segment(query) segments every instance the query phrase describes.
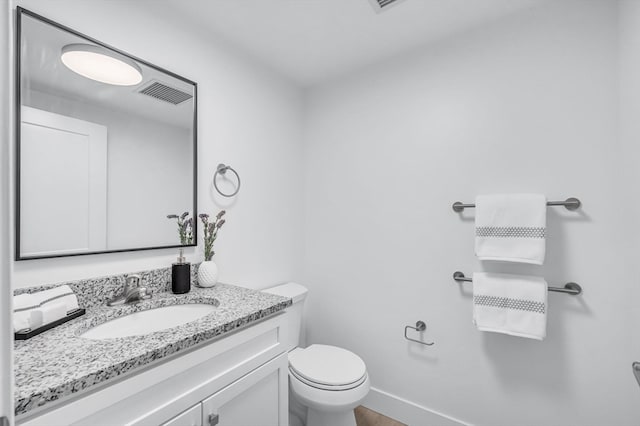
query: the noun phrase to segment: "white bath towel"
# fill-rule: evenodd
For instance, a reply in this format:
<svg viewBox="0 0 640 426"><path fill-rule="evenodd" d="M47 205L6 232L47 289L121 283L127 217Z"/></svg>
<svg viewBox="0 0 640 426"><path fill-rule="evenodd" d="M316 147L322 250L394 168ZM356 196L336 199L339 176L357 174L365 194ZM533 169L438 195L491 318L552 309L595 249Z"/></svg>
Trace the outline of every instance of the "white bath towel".
<svg viewBox="0 0 640 426"><path fill-rule="evenodd" d="M476 256L482 260L491 260L526 263L542 265L544 261L546 248L546 196L539 194L497 194L493 195L481 195L476 198L476 210L475 221L476 231L475 248Z"/></svg>
<svg viewBox="0 0 640 426"><path fill-rule="evenodd" d="M31 326L33 328L48 324L64 317L67 315L67 305L62 299L45 304L31 312Z"/></svg>
<svg viewBox="0 0 640 426"><path fill-rule="evenodd" d="M79 308L78 300L75 294L68 285L63 285L51 289L29 294L22 294L14 296L13 302L14 304L14 331L26 329L33 329L59 318L60 309L64 310L64 316L68 312ZM50 305L55 306L50 309Z"/></svg>
<svg viewBox="0 0 640 426"><path fill-rule="evenodd" d="M21 294L13 297L13 321L14 331L32 328L30 320L31 312L40 306L32 294Z"/></svg>
<svg viewBox="0 0 640 426"><path fill-rule="evenodd" d="M71 311L79 308L78 301L76 295L68 285L63 285L51 289L38 292L32 294L39 306L42 307L48 304L60 302L64 302L66 305L66 312Z"/></svg>
<svg viewBox="0 0 640 426"><path fill-rule="evenodd" d="M546 335L547 301L547 282L542 278L538 277L491 273L473 273L473 321L479 330L501 333L540 340L543 340Z"/></svg>

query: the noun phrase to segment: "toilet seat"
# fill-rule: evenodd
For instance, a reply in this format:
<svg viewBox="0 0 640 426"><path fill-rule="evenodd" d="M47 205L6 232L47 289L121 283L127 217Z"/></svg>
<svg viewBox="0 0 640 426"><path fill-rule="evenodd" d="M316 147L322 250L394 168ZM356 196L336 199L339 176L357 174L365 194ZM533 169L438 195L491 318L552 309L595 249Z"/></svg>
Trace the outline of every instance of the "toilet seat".
<svg viewBox="0 0 640 426"><path fill-rule="evenodd" d="M353 388L334 391L322 389L314 385L310 385L300 380L290 369L289 376L290 389L294 397L306 407L322 412L334 413L343 411L347 417L353 417L353 409L362 402L368 393L370 388L370 380L368 375L365 375L363 382ZM332 424L347 424L344 422L320 422L321 425Z"/></svg>
<svg viewBox="0 0 640 426"><path fill-rule="evenodd" d="M314 344L305 349L293 350L289 355L289 368L291 375L303 383L314 388L329 391L343 391L355 388L363 384L368 378L365 364L359 356L345 349L333 346Z"/></svg>
<svg viewBox="0 0 640 426"><path fill-rule="evenodd" d="M292 376L301 382L309 386L313 387L317 389L329 391L343 391L352 389L359 386L366 381L368 377L366 374L360 379L353 383L341 385L330 385L320 384L309 380L299 375L290 367L289 370Z"/></svg>

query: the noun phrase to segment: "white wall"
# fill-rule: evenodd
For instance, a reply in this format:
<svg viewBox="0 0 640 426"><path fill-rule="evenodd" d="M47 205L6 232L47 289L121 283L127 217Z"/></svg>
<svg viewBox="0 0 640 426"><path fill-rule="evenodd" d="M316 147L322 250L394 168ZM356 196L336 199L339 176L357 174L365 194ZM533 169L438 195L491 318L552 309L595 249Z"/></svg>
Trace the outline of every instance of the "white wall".
<svg viewBox="0 0 640 426"><path fill-rule="evenodd" d="M192 80L198 82L199 147L198 176L199 182L198 211L214 214L222 207L228 210L227 223L220 233L215 248L221 281L255 287L262 287L279 282L299 278L301 261L302 185L298 178L301 174L301 96L299 90L269 70L231 51L223 45L187 25L182 24L151 1L115 2L104 0L61 0L54 2L42 0L13 0L22 6ZM14 287L152 268L170 266L177 254L172 249L74 258L18 262L14 263ZM214 194L211 181L216 165L222 162L232 165L242 176L242 188L238 197L230 201ZM185 251L190 261L202 260L202 243L198 248Z"/></svg>
<svg viewBox="0 0 640 426"><path fill-rule="evenodd" d="M305 281L310 287L308 340L348 347L365 358L374 388L476 425L634 425L640 418L637 386L631 374L631 361L639 355L633 348L632 313L638 303L629 299L637 285L627 254L637 219L619 200L637 196L637 184L621 178L622 154L618 140L618 18L617 1L575 1L553 2L333 82L313 89L309 94L305 162ZM558 208L549 209L547 260L544 267L480 264L473 255L473 210L460 216L450 209L454 201L472 202L478 193L539 192L554 200L576 195L585 205L578 213ZM471 322L471 286L455 284L450 277L457 269L469 274L482 269L542 275L553 285L575 280L585 288L581 297L550 293L548 335L544 342L476 331ZM435 347L421 347L403 340L403 328L419 320L427 321L425 340L435 340Z"/></svg>
<svg viewBox="0 0 640 426"><path fill-rule="evenodd" d="M620 137L625 160L621 179L625 179L627 184L622 186L627 192L621 196L630 201L630 207L634 218L640 218L640 197L636 197L640 183L640 169L638 165L640 158L640 114L640 2L633 0L622 0L619 7L620 77ZM635 315L632 324L640 325L640 311L636 302L640 299L640 264L637 260L637 255L640 251L640 221L635 219L632 231L637 235L632 241L632 246L628 251L628 266L626 270L633 283L633 291L629 298L634 304L632 309ZM636 334L632 340L634 344L633 356L635 361L640 361L640 335ZM640 387L635 394L640 396Z"/></svg>
<svg viewBox="0 0 640 426"><path fill-rule="evenodd" d="M10 219L11 215L10 204L10 186L11 178L10 174L13 169L11 165L11 144L7 142L12 138L10 105L13 99L11 91L11 67L10 58L14 52L10 34L14 30L10 4L2 2L0 6L0 51L5 52L0 58L0 97L3 101L0 105L0 138L3 142L0 146L0 236L0 293L0 347L0 417L4 416L13 417L13 389L12 344L5 344L12 341L12 298L10 263L12 244L11 240Z"/></svg>

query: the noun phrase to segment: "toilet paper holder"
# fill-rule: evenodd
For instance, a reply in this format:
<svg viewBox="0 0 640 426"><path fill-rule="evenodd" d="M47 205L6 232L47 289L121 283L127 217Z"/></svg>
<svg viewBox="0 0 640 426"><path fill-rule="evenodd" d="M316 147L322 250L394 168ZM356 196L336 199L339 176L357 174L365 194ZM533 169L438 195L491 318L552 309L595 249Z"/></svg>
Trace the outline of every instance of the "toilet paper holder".
<svg viewBox="0 0 640 426"><path fill-rule="evenodd" d="M426 330L426 323L423 321L419 320L418 322L417 320L415 327L414 327L410 325L405 326L404 336L406 340L407 340L418 343L428 346L434 345L435 342L426 342L408 337L407 333L409 329L412 329L419 332Z"/></svg>

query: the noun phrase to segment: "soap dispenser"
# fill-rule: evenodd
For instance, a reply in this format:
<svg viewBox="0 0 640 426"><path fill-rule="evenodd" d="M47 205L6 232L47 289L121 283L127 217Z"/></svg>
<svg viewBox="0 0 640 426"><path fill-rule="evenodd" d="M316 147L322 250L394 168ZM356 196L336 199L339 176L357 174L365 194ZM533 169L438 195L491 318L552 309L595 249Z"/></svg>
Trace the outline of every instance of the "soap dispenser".
<svg viewBox="0 0 640 426"><path fill-rule="evenodd" d="M190 292L191 282L191 264L187 262L183 254L183 249L180 249L180 253L176 263L172 264L172 292L175 294L182 294Z"/></svg>

